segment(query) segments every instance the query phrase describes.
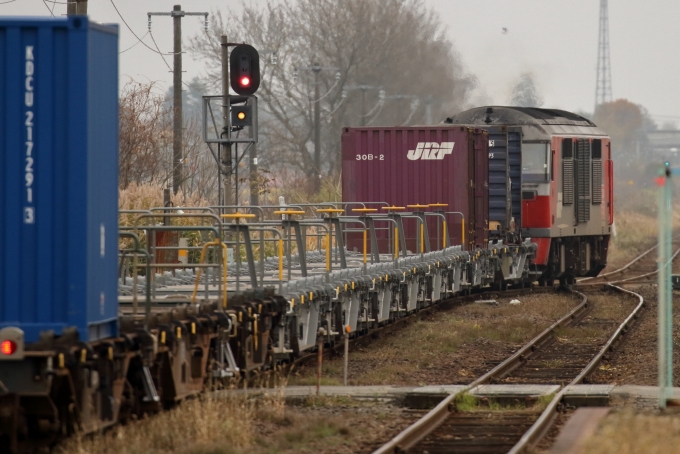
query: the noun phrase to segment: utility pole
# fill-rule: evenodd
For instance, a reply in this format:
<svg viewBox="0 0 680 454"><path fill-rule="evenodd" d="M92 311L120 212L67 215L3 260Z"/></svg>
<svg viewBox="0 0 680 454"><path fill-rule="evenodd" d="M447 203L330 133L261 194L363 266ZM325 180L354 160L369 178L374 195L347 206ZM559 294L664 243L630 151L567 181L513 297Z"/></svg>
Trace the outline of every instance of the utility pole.
<svg viewBox="0 0 680 454"><path fill-rule="evenodd" d="M252 143L250 150L250 168L249 172L250 182L250 206L259 206L259 194L257 173L258 171L257 144L258 143Z"/></svg>
<svg viewBox="0 0 680 454"><path fill-rule="evenodd" d="M599 40L598 48L597 74L595 100L595 110L600 104L612 101L612 88L610 58L609 43L608 6L608 0L600 0Z"/></svg>
<svg viewBox="0 0 680 454"><path fill-rule="evenodd" d="M207 31L207 12L186 12L181 10L181 5L174 5L172 12L167 13L161 12L147 12L150 30L151 16L171 16L173 19L173 89L173 193L177 195L182 183L182 167L183 123L182 100L182 59L181 36L181 19L186 16L205 16L205 26Z"/></svg>
<svg viewBox="0 0 680 454"><path fill-rule="evenodd" d="M320 123L320 86L319 75L322 69L318 63L314 63L312 67L314 74L315 81L314 98L314 162L315 172L312 183L312 192L316 194L320 191L321 155Z"/></svg>
<svg viewBox="0 0 680 454"><path fill-rule="evenodd" d="M182 153L183 134L182 83L182 65L181 42L181 23L182 13L180 5L174 5L172 14L173 20L173 92L173 192L175 195L179 191L182 181Z"/></svg>
<svg viewBox="0 0 680 454"><path fill-rule="evenodd" d="M361 87L363 88L360 88L361 92L361 118L360 123L361 127L366 125L366 120L365 99L365 94L366 88Z"/></svg>
<svg viewBox="0 0 680 454"><path fill-rule="evenodd" d="M87 15L88 0L69 0L67 3L67 16L76 15Z"/></svg>
<svg viewBox="0 0 680 454"><path fill-rule="evenodd" d="M365 95L367 90L379 89L382 94L381 96L384 96L384 92L379 86L365 85L359 85L355 86L350 86L345 88L348 90L361 90L361 107L360 122L360 126L366 126L369 113L366 112ZM382 101L382 98L379 99Z"/></svg>
<svg viewBox="0 0 680 454"><path fill-rule="evenodd" d="M317 63L313 63L311 67L295 68L295 70L301 69L311 71L314 73L314 154L313 158L314 174L310 176L312 180L312 185L310 189L314 193L320 192L321 164L320 113L320 101L321 101L319 76L321 71L328 70L336 71L336 81L339 81L340 77L339 69L335 67L322 67Z"/></svg>
<svg viewBox="0 0 680 454"><path fill-rule="evenodd" d="M223 126L228 127L228 117L230 113L229 96L230 84L229 67L230 63L229 59L228 40L227 35L221 35L222 79L223 111ZM232 156L231 143L221 145L220 165L224 170L224 199L222 205L234 205L232 194Z"/></svg>

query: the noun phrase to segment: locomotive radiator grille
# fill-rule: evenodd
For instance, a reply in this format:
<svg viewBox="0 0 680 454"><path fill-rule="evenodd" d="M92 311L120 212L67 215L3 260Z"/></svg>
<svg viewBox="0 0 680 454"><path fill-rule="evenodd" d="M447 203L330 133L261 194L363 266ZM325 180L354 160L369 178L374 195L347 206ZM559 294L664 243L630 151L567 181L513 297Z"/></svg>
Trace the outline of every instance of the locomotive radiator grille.
<svg viewBox="0 0 680 454"><path fill-rule="evenodd" d="M592 160L592 183L593 191L592 204L601 204L602 200L602 160Z"/></svg>
<svg viewBox="0 0 680 454"><path fill-rule="evenodd" d="M591 167L590 142L586 139L579 139L577 151L577 177L576 186L578 195L577 223L586 222L590 220L591 174L590 176Z"/></svg>
<svg viewBox="0 0 680 454"><path fill-rule="evenodd" d="M573 159L563 160L563 205L569 205L573 204L574 200L574 172L573 163Z"/></svg>

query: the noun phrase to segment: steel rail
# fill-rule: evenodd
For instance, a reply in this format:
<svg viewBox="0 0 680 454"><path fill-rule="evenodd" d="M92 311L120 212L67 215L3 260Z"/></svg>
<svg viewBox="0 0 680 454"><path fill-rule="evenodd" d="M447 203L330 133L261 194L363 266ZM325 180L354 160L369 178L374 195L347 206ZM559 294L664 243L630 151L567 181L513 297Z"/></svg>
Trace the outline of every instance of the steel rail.
<svg viewBox="0 0 680 454"><path fill-rule="evenodd" d="M457 393L451 394L424 416L392 439L372 454L398 454L406 451L414 446L441 425L456 408L455 399L459 396L482 384L488 383L492 378L503 376L517 367L526 360L527 355L534 352L537 346L543 343L551 337L554 330L567 325L581 316L588 310L588 298L579 292L571 290L583 298L581 303L526 344L519 350L490 371L481 376Z"/></svg>
<svg viewBox="0 0 680 454"><path fill-rule="evenodd" d="M597 276L589 277L578 280L576 284L578 285L583 282L598 279L605 278L612 275L621 273L639 261L658 247L658 243L636 257L628 263L622 267L607 273L601 274Z"/></svg>
<svg viewBox="0 0 680 454"><path fill-rule="evenodd" d="M549 429L556 416L560 405L569 387L578 384L582 383L585 378L594 371L599 364L602 358L608 351L613 350L613 345L625 333L633 319L637 318L640 311L644 306L645 301L641 295L612 284L607 284L612 288L624 293L629 294L638 298L638 304L628 317L620 324L618 328L605 344L585 368L580 373L577 377L559 391L551 401L536 421L508 453L509 454L518 454L528 447L537 443L545 434Z"/></svg>
<svg viewBox="0 0 680 454"><path fill-rule="evenodd" d="M616 281L612 281L611 284L623 284L632 283L637 280L645 278L649 278L649 277L658 274L658 268L657 270L633 277ZM670 265L680 253L680 249L679 247L671 257L668 262Z"/></svg>

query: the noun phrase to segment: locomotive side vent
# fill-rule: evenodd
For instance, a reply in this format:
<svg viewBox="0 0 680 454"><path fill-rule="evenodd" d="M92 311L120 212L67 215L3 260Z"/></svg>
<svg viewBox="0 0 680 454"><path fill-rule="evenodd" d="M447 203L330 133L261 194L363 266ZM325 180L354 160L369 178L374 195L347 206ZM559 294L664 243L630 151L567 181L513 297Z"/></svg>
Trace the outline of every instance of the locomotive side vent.
<svg viewBox="0 0 680 454"><path fill-rule="evenodd" d="M574 203L574 177L573 144L572 139L563 139L562 144L562 155L563 165L562 163L563 170L562 181L563 205L570 205Z"/></svg>
<svg viewBox="0 0 680 454"><path fill-rule="evenodd" d="M601 204L602 200L602 160L592 160L592 177L593 193L592 204Z"/></svg>
<svg viewBox="0 0 680 454"><path fill-rule="evenodd" d="M597 139L592 141L592 193L593 191L592 200L592 204L602 204L602 174L603 170L602 163L601 139Z"/></svg>
<svg viewBox="0 0 680 454"><path fill-rule="evenodd" d="M590 142L586 139L578 139L577 158L577 176L576 186L578 194L577 213L577 223L588 222L590 218L591 174L590 176L591 165Z"/></svg>

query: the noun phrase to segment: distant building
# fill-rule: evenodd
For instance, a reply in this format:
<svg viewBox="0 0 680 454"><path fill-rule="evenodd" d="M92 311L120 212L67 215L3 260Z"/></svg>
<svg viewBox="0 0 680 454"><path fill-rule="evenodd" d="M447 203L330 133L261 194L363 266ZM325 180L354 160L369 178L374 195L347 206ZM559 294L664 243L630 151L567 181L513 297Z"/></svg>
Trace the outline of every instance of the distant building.
<svg viewBox="0 0 680 454"><path fill-rule="evenodd" d="M654 155L665 158L674 160L678 159L678 150L680 150L680 130L657 130L647 132L647 149L650 155Z"/></svg>

